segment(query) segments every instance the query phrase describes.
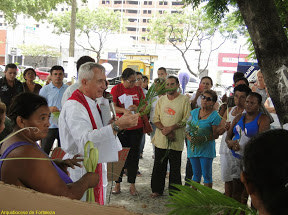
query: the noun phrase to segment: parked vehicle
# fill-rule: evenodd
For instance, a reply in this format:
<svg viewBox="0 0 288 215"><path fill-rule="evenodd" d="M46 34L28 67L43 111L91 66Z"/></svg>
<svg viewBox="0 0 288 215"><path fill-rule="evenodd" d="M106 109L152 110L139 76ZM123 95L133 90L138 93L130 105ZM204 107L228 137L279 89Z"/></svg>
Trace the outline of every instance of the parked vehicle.
<svg viewBox="0 0 288 215"><path fill-rule="evenodd" d="M0 65L0 78L5 76L4 75L5 66Z"/></svg>
<svg viewBox="0 0 288 215"><path fill-rule="evenodd" d="M52 68L48 67L40 67L35 69L36 75L38 77L40 78L38 79L44 80L48 79L47 78L50 74L50 69Z"/></svg>

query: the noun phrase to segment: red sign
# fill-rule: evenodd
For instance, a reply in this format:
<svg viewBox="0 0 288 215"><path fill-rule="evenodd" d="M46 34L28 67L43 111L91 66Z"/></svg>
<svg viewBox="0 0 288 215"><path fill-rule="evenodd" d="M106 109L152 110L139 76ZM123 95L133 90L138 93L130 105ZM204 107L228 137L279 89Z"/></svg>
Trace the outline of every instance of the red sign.
<svg viewBox="0 0 288 215"><path fill-rule="evenodd" d="M219 53L218 56L218 66L221 67L237 67L238 62L245 62L249 61L247 59L248 54L244 54L228 53Z"/></svg>

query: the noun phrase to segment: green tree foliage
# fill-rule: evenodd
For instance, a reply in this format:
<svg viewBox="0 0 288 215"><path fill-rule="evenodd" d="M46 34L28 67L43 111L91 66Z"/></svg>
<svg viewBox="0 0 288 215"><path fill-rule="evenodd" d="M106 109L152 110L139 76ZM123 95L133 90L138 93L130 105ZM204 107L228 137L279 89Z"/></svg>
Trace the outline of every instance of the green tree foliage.
<svg viewBox="0 0 288 215"><path fill-rule="evenodd" d="M39 64L44 61L45 58L52 57L59 57L61 54L58 49L55 48L50 46L44 45L28 45L25 44L17 46L22 50L22 55L25 56L30 56L33 60L32 66L35 68L38 67Z"/></svg>
<svg viewBox="0 0 288 215"><path fill-rule="evenodd" d="M99 8L96 10L91 10L88 8L84 8L77 11L76 18L76 32L78 32L78 36L84 35L87 40L87 46L79 42L79 38L75 40L76 44L82 47L84 49L96 53L97 57L97 61L99 62L101 55L102 50L108 34L116 33L120 31L120 21L121 17L119 12L115 12L106 8ZM67 12L60 15L50 15L49 22L54 25L54 33L59 34L66 33L70 33L70 22L71 12ZM127 20L123 20L122 31L124 31Z"/></svg>
<svg viewBox="0 0 288 215"><path fill-rule="evenodd" d="M211 53L219 48L224 44L227 39L236 39L238 34L242 29L240 25L236 24L236 20L232 14L226 16L223 22L212 22L203 10L200 8L194 11L184 10L178 13L165 13L154 18L149 25L148 32L149 30L148 37L153 40L161 44L170 43L180 52L182 57L185 62L186 66L190 73L196 76L203 70L207 69ZM186 56L187 51L192 49L193 50L197 50L198 54L198 71L194 73L191 69ZM205 65L201 65L201 60L203 60L203 50L202 48L205 43L209 44L209 50L205 50L208 54ZM216 42L213 39L216 35L221 36L222 40Z"/></svg>
<svg viewBox="0 0 288 215"><path fill-rule="evenodd" d="M17 15L22 14L33 17L34 19L38 21L47 17L47 15L51 10L55 9L58 4L62 3L66 3L70 4L70 0L1 0L0 7L0 11L4 12L5 16L5 20L9 23L14 25L14 26L18 23L16 22L17 18Z"/></svg>
<svg viewBox="0 0 288 215"><path fill-rule="evenodd" d="M235 19L237 23L241 26L245 25L244 22L243 18L238 8L237 4L237 0L184 0L185 6L189 6L192 5L195 10L201 3L205 2L206 4L204 8L205 11L208 16L212 22L221 23L226 15L229 11L234 10L233 14ZM284 0L274 0L276 7L277 7L279 16L284 30L288 38L288 1ZM256 59L255 51L253 46L252 41L248 32L246 32L245 35L247 39L248 51L249 49L250 53L249 58L254 59ZM265 13L262 14L265 15Z"/></svg>

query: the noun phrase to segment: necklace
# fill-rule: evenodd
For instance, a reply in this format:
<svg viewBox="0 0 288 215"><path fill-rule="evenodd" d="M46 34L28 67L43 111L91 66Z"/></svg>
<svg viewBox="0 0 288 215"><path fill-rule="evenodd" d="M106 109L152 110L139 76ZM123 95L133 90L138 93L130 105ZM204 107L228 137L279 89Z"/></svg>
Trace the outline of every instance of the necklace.
<svg viewBox="0 0 288 215"><path fill-rule="evenodd" d="M212 110L206 114L202 116L200 116L200 110L199 112L198 119L200 120L204 118L206 116L210 114L213 110Z"/></svg>

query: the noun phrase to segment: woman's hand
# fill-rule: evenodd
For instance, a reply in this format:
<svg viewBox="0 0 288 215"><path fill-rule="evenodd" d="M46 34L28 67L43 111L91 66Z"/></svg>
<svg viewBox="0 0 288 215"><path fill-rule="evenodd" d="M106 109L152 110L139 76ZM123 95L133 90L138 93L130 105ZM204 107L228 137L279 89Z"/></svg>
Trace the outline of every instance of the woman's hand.
<svg viewBox="0 0 288 215"><path fill-rule="evenodd" d="M137 106L135 105L130 105L128 108L129 111L136 111L137 110Z"/></svg>
<svg viewBox="0 0 288 215"><path fill-rule="evenodd" d="M227 132L230 128L231 124L230 120L228 123L226 120L224 127L224 128Z"/></svg>
<svg viewBox="0 0 288 215"><path fill-rule="evenodd" d="M238 140L232 140L228 141L227 145L229 149L231 149L235 151L239 151L240 150L240 146Z"/></svg>
<svg viewBox="0 0 288 215"><path fill-rule="evenodd" d="M79 162L83 161L83 159L81 158L77 158L82 156L79 154L76 155L71 159L62 160L58 159L53 160L61 170L62 170L68 175L69 175L69 171L68 173L67 169L69 167L73 169L75 169L75 166L82 167L82 166Z"/></svg>
<svg viewBox="0 0 288 215"><path fill-rule="evenodd" d="M191 143L192 140L190 135L187 131L186 133L186 137Z"/></svg>
<svg viewBox="0 0 288 215"><path fill-rule="evenodd" d="M237 142L233 145L232 149L235 151L239 151L240 149L240 145L238 141L235 141Z"/></svg>

